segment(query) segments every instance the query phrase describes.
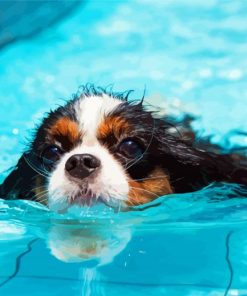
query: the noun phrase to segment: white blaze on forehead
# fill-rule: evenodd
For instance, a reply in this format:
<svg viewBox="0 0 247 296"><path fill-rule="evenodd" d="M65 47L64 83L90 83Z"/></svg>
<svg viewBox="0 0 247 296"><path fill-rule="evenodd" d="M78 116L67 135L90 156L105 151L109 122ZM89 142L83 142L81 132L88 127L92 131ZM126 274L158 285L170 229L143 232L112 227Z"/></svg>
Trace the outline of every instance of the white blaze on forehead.
<svg viewBox="0 0 247 296"><path fill-rule="evenodd" d="M105 94L101 96L82 97L78 103L79 105L77 109L77 121L78 119L80 129L83 131L84 136L84 140L92 140L96 139L97 130L105 115L109 114L111 112L118 106L123 102L120 100Z"/></svg>

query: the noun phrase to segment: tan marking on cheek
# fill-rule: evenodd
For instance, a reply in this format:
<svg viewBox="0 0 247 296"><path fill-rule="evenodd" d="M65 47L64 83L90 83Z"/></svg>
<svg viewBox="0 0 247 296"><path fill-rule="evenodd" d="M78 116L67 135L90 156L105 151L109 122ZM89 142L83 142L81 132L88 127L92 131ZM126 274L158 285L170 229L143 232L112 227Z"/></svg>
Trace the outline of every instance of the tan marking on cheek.
<svg viewBox="0 0 247 296"><path fill-rule="evenodd" d="M128 123L125 119L118 116L109 116L111 117L107 117L100 125L97 132L97 136L99 139L103 139L108 137L112 135L113 136L118 139L122 134L130 132L130 127Z"/></svg>
<svg viewBox="0 0 247 296"><path fill-rule="evenodd" d="M147 203L161 196L173 193L173 191L168 177L165 173L161 168L157 167L152 172L145 180L141 181L136 181L132 179L128 181L130 189L128 196L128 199L127 204L130 206L138 205Z"/></svg>
<svg viewBox="0 0 247 296"><path fill-rule="evenodd" d="M80 141L81 135L80 131L79 133L79 128L77 123L69 119L69 118L64 117L59 119L58 119L53 126L52 125L48 132L49 136L56 140L62 144L63 148L67 150L72 148L76 144Z"/></svg>

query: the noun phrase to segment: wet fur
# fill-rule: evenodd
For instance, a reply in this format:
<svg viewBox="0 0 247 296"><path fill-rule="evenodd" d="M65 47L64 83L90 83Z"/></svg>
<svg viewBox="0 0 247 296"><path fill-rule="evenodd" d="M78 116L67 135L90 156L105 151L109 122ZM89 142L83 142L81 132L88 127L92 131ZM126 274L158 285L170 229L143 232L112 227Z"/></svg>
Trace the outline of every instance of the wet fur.
<svg viewBox="0 0 247 296"><path fill-rule="evenodd" d="M169 176L169 180L174 193L183 193L197 190L213 182L226 182L247 185L247 179L246 158L236 154L222 154L222 148L212 144L208 141L204 139L197 141L197 137L190 124L191 120L185 117L184 120L179 122L175 119L170 117L156 118L152 112L145 110L143 99L139 102L128 102L128 96L130 92L120 93L112 93L111 91L91 86L85 86L79 95L75 96L68 104L47 115L35 134L34 138L26 152L22 155L16 166L0 187L0 197L6 199L29 199L46 203L42 198L37 198L44 192L49 172L43 166L40 155L46 144L47 131L60 117L66 117L75 122L75 116L74 103L78 100L81 95L88 97L94 95L101 96L104 94L109 94L124 101L114 112L114 116L118 116L125 119L129 123L135 125L139 133L145 140L147 149L140 160L132 164L128 170L129 175L134 179L140 179L145 178L157 167L161 168L163 172ZM171 132L171 128L175 128L175 132Z"/></svg>

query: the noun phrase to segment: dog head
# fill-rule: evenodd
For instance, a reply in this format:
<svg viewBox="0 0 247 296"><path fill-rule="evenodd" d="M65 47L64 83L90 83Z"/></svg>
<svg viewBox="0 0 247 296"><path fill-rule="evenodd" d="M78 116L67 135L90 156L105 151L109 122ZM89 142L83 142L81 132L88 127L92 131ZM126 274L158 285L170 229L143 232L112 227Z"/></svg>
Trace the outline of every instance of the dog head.
<svg viewBox="0 0 247 296"><path fill-rule="evenodd" d="M113 206L134 205L147 202L159 196L171 193L172 189L167 173L160 163L160 155L157 144L157 130L156 123L150 112L145 111L141 104L128 103L123 97L119 97L102 92L94 94L86 93L70 102L66 105L49 114L39 129L31 146L30 153L26 157L33 169L37 169L37 185L47 185L48 205L53 209L60 210L74 203L90 205L98 201L102 201Z"/></svg>

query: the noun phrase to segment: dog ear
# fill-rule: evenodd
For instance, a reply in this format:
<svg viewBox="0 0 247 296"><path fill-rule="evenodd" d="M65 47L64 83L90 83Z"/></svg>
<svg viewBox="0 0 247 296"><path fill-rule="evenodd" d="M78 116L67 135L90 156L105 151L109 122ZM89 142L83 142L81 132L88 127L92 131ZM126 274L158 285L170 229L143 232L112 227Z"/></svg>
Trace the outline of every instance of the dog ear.
<svg viewBox="0 0 247 296"><path fill-rule="evenodd" d="M247 186L247 166L243 167L240 167L236 165L236 166L233 171L230 177L233 181L233 182Z"/></svg>
<svg viewBox="0 0 247 296"><path fill-rule="evenodd" d="M30 195L32 190L30 189L32 188L35 181L34 179L37 174L30 166L28 162L28 153L24 153L19 160L17 164L11 172L0 186L0 198L7 199L20 199L24 198L27 199Z"/></svg>
<svg viewBox="0 0 247 296"><path fill-rule="evenodd" d="M181 193L197 190L213 182L224 182L241 184L247 186L247 173L246 158L240 162L240 160L236 159L236 155L226 154L220 154L215 152L215 146L211 147L208 140L204 146L201 144L199 148L197 148L196 143L191 143L172 136L163 134L160 131L159 145L160 151L160 155L164 155L160 159L163 166L168 172L171 184L176 192Z"/></svg>

